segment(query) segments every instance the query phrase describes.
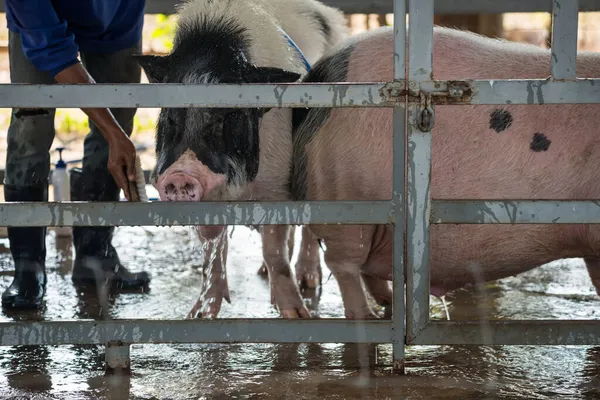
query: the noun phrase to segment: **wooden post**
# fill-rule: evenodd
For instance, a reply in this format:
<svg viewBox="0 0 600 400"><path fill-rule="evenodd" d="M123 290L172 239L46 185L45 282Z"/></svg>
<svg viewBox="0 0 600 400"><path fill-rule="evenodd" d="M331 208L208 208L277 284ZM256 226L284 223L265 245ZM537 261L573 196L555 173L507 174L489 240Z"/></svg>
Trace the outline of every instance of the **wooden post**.
<svg viewBox="0 0 600 400"><path fill-rule="evenodd" d="M380 14L378 15L378 19L379 25L380 27L387 26L386 14Z"/></svg>

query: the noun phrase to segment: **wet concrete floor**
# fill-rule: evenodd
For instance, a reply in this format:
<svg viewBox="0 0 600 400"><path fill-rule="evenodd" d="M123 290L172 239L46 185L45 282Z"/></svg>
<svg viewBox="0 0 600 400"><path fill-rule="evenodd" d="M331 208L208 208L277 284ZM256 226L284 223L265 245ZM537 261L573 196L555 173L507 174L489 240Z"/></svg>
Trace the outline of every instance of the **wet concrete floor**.
<svg viewBox="0 0 600 400"><path fill-rule="evenodd" d="M200 344L196 345L132 345L132 372L131 378L104 378L103 346L0 347L0 398L7 399L321 399L600 399L600 347L535 346L415 346L407 349L407 376L390 376L391 345L365 346L337 344L307 345L242 344L229 345ZM123 227L117 229L114 241L124 262L133 269L145 268L153 274L150 292L143 294L119 294L107 310L108 318L184 318L199 293L201 274L197 267L201 259L197 241L188 228ZM480 307L493 319L600 319L600 299L596 296L581 260L566 260L547 265L540 269L489 285L485 297L472 290L460 290L446 298L450 319L455 320L478 318ZM220 317L255 317L276 318L277 314L269 303L268 284L255 273L261 264L259 235L244 227L235 227L230 245L228 276L233 304L224 303ZM77 293L71 281L68 243L57 242L52 231L47 240L49 281L45 310L41 312L0 315L0 321L31 319L58 320L100 317L102 308L93 294ZM319 317L344 317L337 284L325 268L324 284L317 309ZM6 250L0 257L0 290L10 285L12 272L10 256ZM445 312L440 301L432 298L432 316L445 319ZM8 248L8 240L0 241Z"/></svg>

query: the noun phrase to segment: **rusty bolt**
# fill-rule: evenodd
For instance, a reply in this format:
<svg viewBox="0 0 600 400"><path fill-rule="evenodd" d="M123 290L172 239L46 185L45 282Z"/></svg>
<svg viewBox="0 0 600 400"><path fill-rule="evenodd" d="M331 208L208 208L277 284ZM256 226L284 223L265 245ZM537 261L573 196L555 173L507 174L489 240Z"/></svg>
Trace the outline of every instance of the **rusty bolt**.
<svg viewBox="0 0 600 400"><path fill-rule="evenodd" d="M453 87L454 88L449 88L449 96L454 97L459 97L463 96L464 92L462 89Z"/></svg>

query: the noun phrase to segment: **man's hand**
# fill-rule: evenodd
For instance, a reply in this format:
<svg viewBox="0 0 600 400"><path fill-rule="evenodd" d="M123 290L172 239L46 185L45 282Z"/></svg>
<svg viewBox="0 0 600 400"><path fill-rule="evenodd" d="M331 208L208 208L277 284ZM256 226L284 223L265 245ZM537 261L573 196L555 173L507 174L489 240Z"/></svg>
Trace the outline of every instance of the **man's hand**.
<svg viewBox="0 0 600 400"><path fill-rule="evenodd" d="M136 172L136 152L135 147L118 123L108 108L81 108L90 118L99 129L109 145L109 157L107 167L116 183L124 192L126 198L131 202L131 194L129 188L129 182L135 182ZM74 84L81 83L96 83L80 62L63 70L55 76L55 80L59 83L70 83Z"/></svg>
<svg viewBox="0 0 600 400"><path fill-rule="evenodd" d="M135 182L136 176L136 152L135 147L131 140L122 131L122 135L114 135L114 139L109 142L109 151L108 168L118 186L123 189L125 196L129 202L131 199L130 187L129 182Z"/></svg>

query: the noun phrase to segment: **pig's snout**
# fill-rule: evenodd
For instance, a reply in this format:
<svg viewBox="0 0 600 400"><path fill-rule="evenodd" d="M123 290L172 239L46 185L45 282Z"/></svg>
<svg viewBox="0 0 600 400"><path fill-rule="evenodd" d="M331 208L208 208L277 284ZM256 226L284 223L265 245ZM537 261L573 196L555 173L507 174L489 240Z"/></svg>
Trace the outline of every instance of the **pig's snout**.
<svg viewBox="0 0 600 400"><path fill-rule="evenodd" d="M176 173L168 176L161 182L159 189L160 197L162 201L200 201L203 193L203 189L199 180L191 176L184 173Z"/></svg>

